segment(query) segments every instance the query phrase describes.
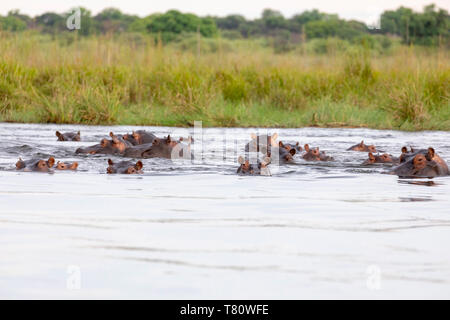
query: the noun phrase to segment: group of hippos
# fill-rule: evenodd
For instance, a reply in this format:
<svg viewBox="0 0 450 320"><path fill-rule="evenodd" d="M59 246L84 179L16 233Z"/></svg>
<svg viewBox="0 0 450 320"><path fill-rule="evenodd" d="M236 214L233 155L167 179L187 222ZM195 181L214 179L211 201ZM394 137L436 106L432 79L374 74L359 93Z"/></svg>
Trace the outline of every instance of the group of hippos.
<svg viewBox="0 0 450 320"><path fill-rule="evenodd" d="M117 135L110 131L110 139L103 138L98 144L77 149L75 154L105 154L118 155L128 158L138 159L153 158L173 158L174 154L182 158L192 157L191 150L192 137L173 139L169 136L160 138L145 130L137 130L129 134ZM294 155L300 155L305 161L334 161L333 157L327 155L317 147L313 148L306 144L302 147L299 143L284 143L276 140L279 136L275 133L271 135L251 135L251 139L245 146L245 155L238 158L239 167L236 172L241 175L270 175L269 165L275 161L281 164L294 162ZM389 173L404 177L433 178L433 177L449 175L449 168L445 161L435 152L434 148L417 149L402 147L400 157L395 157L387 153L380 154L375 145L367 145L362 141L346 150L368 152L368 159L362 164L367 165L378 163L396 165ZM58 161L55 165L55 159L51 156L48 160L36 159L24 161L20 157L16 165L16 170L50 172L54 166L56 170L77 170L78 162L67 163ZM115 162L108 158L106 173L134 174L142 173L143 164L140 160L136 162L127 160ZM55 131L59 141L81 141L81 135L80 131L63 133ZM262 160L257 157L251 161L250 155L261 155Z"/></svg>

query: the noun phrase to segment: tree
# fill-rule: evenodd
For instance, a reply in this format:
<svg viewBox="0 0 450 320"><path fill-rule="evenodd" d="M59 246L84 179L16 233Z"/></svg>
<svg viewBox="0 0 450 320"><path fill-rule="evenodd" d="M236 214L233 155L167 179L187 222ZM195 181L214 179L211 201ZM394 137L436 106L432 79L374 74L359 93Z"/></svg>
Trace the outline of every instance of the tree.
<svg viewBox="0 0 450 320"><path fill-rule="evenodd" d="M24 15L20 15L18 10L12 10L14 11L9 11L7 16L5 17L0 17L0 29L14 32L18 31L22 31L26 29L27 27L27 21L31 19Z"/></svg>
<svg viewBox="0 0 450 320"><path fill-rule="evenodd" d="M206 18L201 18L193 14L185 14L175 10L170 10L164 14L158 15L151 20L147 26L147 30L151 33L161 33L166 35L166 40L170 40L171 35L181 34L183 32L191 33L199 31L202 36L207 37L211 37L217 34L217 28L213 19L208 17Z"/></svg>

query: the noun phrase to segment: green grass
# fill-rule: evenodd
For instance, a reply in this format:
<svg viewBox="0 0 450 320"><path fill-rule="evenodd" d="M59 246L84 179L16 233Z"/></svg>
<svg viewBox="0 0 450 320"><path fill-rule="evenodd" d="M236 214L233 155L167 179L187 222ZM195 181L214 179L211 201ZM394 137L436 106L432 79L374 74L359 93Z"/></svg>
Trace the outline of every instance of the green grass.
<svg viewBox="0 0 450 320"><path fill-rule="evenodd" d="M196 120L202 120L204 126L243 127L255 126L268 127L294 127L309 126L332 127L366 127L384 129L417 130L450 130L450 63L448 51L444 48L430 50L397 46L386 53L373 52L353 46L333 54L315 55L299 50L286 54L275 54L260 44L240 41L235 48L228 41L226 47L219 38L217 47L229 49L197 53L175 45L166 47L156 46L150 41L138 43L105 37L76 39L70 43L34 34L13 34L0 33L0 121L46 123L109 124L189 126Z"/></svg>

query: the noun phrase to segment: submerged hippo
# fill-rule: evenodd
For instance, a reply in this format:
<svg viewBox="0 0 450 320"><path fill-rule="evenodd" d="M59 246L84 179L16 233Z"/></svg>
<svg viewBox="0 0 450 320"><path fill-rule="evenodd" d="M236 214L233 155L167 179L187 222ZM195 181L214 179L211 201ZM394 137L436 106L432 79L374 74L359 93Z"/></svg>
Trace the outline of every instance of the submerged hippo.
<svg viewBox="0 0 450 320"><path fill-rule="evenodd" d="M101 140L100 144L93 145L91 146L78 148L75 153L82 154L122 154L129 148L133 145L128 141L124 140L122 136L116 135L112 132L110 133L111 140L105 139Z"/></svg>
<svg viewBox="0 0 450 320"><path fill-rule="evenodd" d="M117 163L115 163L110 159L108 159L108 164L107 173L110 174L118 173L119 174L137 174L142 173L143 163L140 161L134 163L131 161L121 161Z"/></svg>
<svg viewBox="0 0 450 320"><path fill-rule="evenodd" d="M271 147L268 149L267 156L271 158L272 160L276 159L276 158L278 154L278 159L279 163L290 163L294 161L293 157L296 153L296 149L292 148L285 148L285 146L280 140L278 147Z"/></svg>
<svg viewBox="0 0 450 320"><path fill-rule="evenodd" d="M398 163L399 161L399 159L389 154L385 153L380 155L381 154L378 154L374 155L373 153L369 152L368 157L368 159L363 162L363 165L368 165L378 163Z"/></svg>
<svg viewBox="0 0 450 320"><path fill-rule="evenodd" d="M290 149L295 149L296 152L300 152L303 151L302 145L301 147L299 143L300 142L292 143L284 143L280 141L279 143L279 147L282 148L286 149L288 151L292 150Z"/></svg>
<svg viewBox="0 0 450 320"><path fill-rule="evenodd" d="M361 143L355 145L347 149L347 151L352 151L369 152L376 153L377 151L375 146L373 145L365 145L363 140Z"/></svg>
<svg viewBox="0 0 450 320"><path fill-rule="evenodd" d="M134 131L130 134L127 134L123 135L123 139L129 142L134 146L139 145L152 143L157 137L152 133L144 130L136 130L138 131Z"/></svg>
<svg viewBox="0 0 450 320"><path fill-rule="evenodd" d="M411 147L409 152L406 146L403 146L401 150L401 154L399 158L399 162L402 163L406 161L406 159L414 155L415 154L415 150Z"/></svg>
<svg viewBox="0 0 450 320"><path fill-rule="evenodd" d="M81 141L81 136L80 131L76 132L74 132L60 133L59 131L55 131L57 132L55 133L58 138L57 142L58 141Z"/></svg>
<svg viewBox="0 0 450 320"><path fill-rule="evenodd" d="M304 160L309 161L333 161L334 159L333 157L326 155L326 153L322 151L320 151L318 147L314 148L310 148L308 144L304 144L304 149L306 153L302 156Z"/></svg>
<svg viewBox="0 0 450 320"><path fill-rule="evenodd" d="M25 161L23 161L20 157L16 165L16 170L30 171L43 172L47 172L51 171L50 169L52 168L56 160L52 157L48 157L50 158L47 160L37 159L33 159Z"/></svg>
<svg viewBox="0 0 450 320"><path fill-rule="evenodd" d="M77 170L78 166L78 162L67 163L58 161L55 168L57 170Z"/></svg>
<svg viewBox="0 0 450 320"><path fill-rule="evenodd" d="M401 177L413 177L432 178L437 176L441 176L450 175L448 166L445 161L436 154L434 149L430 147L424 152L426 150L419 150L414 152L415 154L405 159L402 164L401 164L390 172L391 174L395 174Z"/></svg>
<svg viewBox="0 0 450 320"><path fill-rule="evenodd" d="M178 152L177 156L183 157L183 148L180 146L178 141L174 140L168 135L167 137L154 139L154 140L150 147L149 147L141 153L141 158L155 158L155 157L171 159L173 152ZM178 148L175 150L173 149Z"/></svg>
<svg viewBox="0 0 450 320"><path fill-rule="evenodd" d="M270 176L271 174L269 169L268 166L270 163L270 158L266 156L262 162L258 160L256 164L252 164L248 159L246 161L241 155L238 159L238 163L240 164L239 168L237 169L237 173L240 175L261 175Z"/></svg>
<svg viewBox="0 0 450 320"><path fill-rule="evenodd" d="M112 140L104 139L102 139L99 144L91 145L93 146L81 147L76 150L77 155L78 154L114 154L118 153L118 150L112 147L113 143Z"/></svg>
<svg viewBox="0 0 450 320"><path fill-rule="evenodd" d="M279 134L275 133L271 135L262 135L258 136L254 134L251 134L251 138L252 140L245 145L245 151L246 153L251 152L260 152L264 154L267 154L267 150L272 146L273 147L277 147L276 139L277 139Z"/></svg>

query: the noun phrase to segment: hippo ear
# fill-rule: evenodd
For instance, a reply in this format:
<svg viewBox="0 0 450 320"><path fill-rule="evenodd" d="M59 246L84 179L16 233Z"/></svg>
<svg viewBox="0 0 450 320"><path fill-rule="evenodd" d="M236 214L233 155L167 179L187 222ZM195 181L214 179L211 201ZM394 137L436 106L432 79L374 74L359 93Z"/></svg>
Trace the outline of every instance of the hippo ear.
<svg viewBox="0 0 450 320"><path fill-rule="evenodd" d="M135 167L137 170L141 170L143 168L143 164L142 161L138 161L135 166Z"/></svg>
<svg viewBox="0 0 450 320"><path fill-rule="evenodd" d="M360 146L363 146L364 144L364 140L362 140L360 144Z"/></svg>
<svg viewBox="0 0 450 320"><path fill-rule="evenodd" d="M81 132L79 130L77 133L78 136L81 136Z"/></svg>
<svg viewBox="0 0 450 320"><path fill-rule="evenodd" d="M21 169L25 167L25 165L22 159L22 158L19 157L19 159L16 163L16 169Z"/></svg>
<svg viewBox="0 0 450 320"><path fill-rule="evenodd" d="M50 169L51 168L52 168L55 162L55 159L53 157L49 157L49 158L47 162L47 163Z"/></svg>
<svg viewBox="0 0 450 320"><path fill-rule="evenodd" d="M61 136L61 133L58 131L55 132L55 133L58 138Z"/></svg>
<svg viewBox="0 0 450 320"><path fill-rule="evenodd" d="M73 162L70 167L70 169L75 170L78 168L78 162Z"/></svg>
<svg viewBox="0 0 450 320"><path fill-rule="evenodd" d="M299 146L299 142L295 142L297 143L294 145Z"/></svg>
<svg viewBox="0 0 450 320"><path fill-rule="evenodd" d="M108 165L110 165L110 166L114 165L114 162L110 159L108 159Z"/></svg>
<svg viewBox="0 0 450 320"><path fill-rule="evenodd" d="M110 137L114 137L114 133L112 132L110 132L109 135Z"/></svg>
<svg viewBox="0 0 450 320"><path fill-rule="evenodd" d="M430 147L428 149L427 155L430 161L434 158L435 152L434 148Z"/></svg>
<svg viewBox="0 0 450 320"><path fill-rule="evenodd" d="M278 143L279 147L283 148L282 147L284 146L282 142L283 141L279 141L279 145Z"/></svg>
<svg viewBox="0 0 450 320"><path fill-rule="evenodd" d="M408 147L404 146L401 148L401 152L403 153L407 153L407 148Z"/></svg>
<svg viewBox="0 0 450 320"><path fill-rule="evenodd" d="M241 156L238 157L238 162L239 164L243 164L244 162L244 158Z"/></svg>
<svg viewBox="0 0 450 320"><path fill-rule="evenodd" d="M251 135L250 135L252 140L256 140L257 139L257 135L255 133L251 133Z"/></svg>
<svg viewBox="0 0 450 320"><path fill-rule="evenodd" d="M414 147L410 147L411 154L412 153L414 153L416 151L412 148Z"/></svg>
<svg viewBox="0 0 450 320"><path fill-rule="evenodd" d="M310 149L308 144L305 144L304 147L305 151L308 152L309 152Z"/></svg>
<svg viewBox="0 0 450 320"><path fill-rule="evenodd" d="M170 135L168 135L166 140L168 144L169 143L172 141Z"/></svg>
<svg viewBox="0 0 450 320"><path fill-rule="evenodd" d="M370 160L375 160L375 157L370 151L368 155Z"/></svg>
<svg viewBox="0 0 450 320"><path fill-rule="evenodd" d="M296 149L295 148L291 148L289 151L289 152L293 157L296 153Z"/></svg>

